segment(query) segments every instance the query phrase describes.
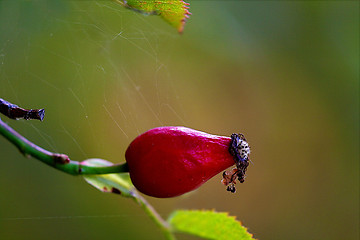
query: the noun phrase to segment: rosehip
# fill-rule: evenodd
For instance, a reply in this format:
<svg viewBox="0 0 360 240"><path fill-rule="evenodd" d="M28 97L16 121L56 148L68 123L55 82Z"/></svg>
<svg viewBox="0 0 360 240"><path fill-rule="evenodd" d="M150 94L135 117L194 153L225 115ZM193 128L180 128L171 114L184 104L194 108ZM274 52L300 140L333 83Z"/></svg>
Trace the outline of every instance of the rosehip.
<svg viewBox="0 0 360 240"><path fill-rule="evenodd" d="M243 181L248 161L249 148L245 139L242 135L233 134L232 137L218 136L209 134L184 127L160 127L149 130L137 137L129 146L125 155L129 170L131 180L136 188L141 192L147 195L160 198L175 197L193 190L197 188L215 175L229 167L236 164L238 170L231 175L231 181L227 182L222 181L226 185L231 184L231 188L227 190L233 192L235 189L233 185L236 178ZM237 141L234 140L233 135L238 136Z"/></svg>

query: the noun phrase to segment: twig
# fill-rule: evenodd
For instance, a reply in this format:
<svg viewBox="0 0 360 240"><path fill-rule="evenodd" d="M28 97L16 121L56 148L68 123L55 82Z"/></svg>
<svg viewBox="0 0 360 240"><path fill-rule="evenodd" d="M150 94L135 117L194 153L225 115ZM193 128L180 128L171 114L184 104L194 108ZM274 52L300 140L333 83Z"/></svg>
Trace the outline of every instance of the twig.
<svg viewBox="0 0 360 240"><path fill-rule="evenodd" d="M52 167L72 175L93 174L102 174L115 173L128 172L128 167L126 163L122 164L115 164L111 166L96 167L94 166L87 166L81 162L73 161L65 154L53 153L42 148L31 142L18 133L0 119L0 134L12 143L26 156L31 156ZM0 112L12 119L37 119L42 120L44 116L44 109L27 110L23 109L0 98Z"/></svg>
<svg viewBox="0 0 360 240"><path fill-rule="evenodd" d="M0 112L6 116L10 118L15 120L22 119L28 120L32 119L36 119L42 121L44 117L45 113L45 109L25 109L21 108L16 105L4 100L0 98Z"/></svg>
<svg viewBox="0 0 360 240"><path fill-rule="evenodd" d="M127 163L121 164L114 164L110 166L101 166L103 167L90 166L81 162L73 161L65 154L53 153L38 146L28 140L5 123L0 119L0 134L2 135L19 149L22 154L33 157L48 165L66 173L73 175L94 174L104 174L128 172L129 171ZM12 119L37 119L42 120L44 116L44 109L34 110L27 110L23 109L0 98L0 112ZM168 240L175 240L175 238L168 223L164 220L161 217L151 205L139 194L134 191L133 194L133 198L162 231Z"/></svg>

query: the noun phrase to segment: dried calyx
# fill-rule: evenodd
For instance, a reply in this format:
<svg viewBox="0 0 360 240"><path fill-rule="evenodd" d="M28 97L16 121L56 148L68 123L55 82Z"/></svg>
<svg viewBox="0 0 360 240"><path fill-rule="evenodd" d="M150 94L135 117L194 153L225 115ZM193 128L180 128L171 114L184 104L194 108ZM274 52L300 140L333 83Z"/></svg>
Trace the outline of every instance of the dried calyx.
<svg viewBox="0 0 360 240"><path fill-rule="evenodd" d="M236 165L236 168L234 168L230 171L223 172L223 176L222 183L227 186L227 190L235 194L236 188L235 190L236 178L242 184L245 180L245 175L247 168L249 164L249 160L250 148L243 134L235 134L235 133L231 135L231 140L230 144L229 149L230 154L232 155Z"/></svg>

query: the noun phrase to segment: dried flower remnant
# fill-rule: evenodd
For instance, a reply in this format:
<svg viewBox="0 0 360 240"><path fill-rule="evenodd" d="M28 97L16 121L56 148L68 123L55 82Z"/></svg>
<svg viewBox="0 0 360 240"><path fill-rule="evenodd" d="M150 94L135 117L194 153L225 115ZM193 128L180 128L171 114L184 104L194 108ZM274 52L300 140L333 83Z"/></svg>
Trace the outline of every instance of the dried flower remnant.
<svg viewBox="0 0 360 240"><path fill-rule="evenodd" d="M231 171L227 171L223 172L223 176L222 183L227 187L227 191L234 193L236 192L235 183L236 185L236 178L241 183L245 182L246 171L249 164L250 147L243 134L231 134L231 141L229 149L230 154L232 155L236 165L236 168L232 169Z"/></svg>

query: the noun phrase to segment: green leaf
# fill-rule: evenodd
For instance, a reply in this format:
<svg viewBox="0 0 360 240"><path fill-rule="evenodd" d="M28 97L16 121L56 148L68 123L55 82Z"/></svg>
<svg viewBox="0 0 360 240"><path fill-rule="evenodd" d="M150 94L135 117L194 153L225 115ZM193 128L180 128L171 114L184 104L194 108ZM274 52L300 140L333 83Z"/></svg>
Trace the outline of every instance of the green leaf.
<svg viewBox="0 0 360 240"><path fill-rule="evenodd" d="M209 239L226 240L232 239L241 240L252 240L252 234L248 233L246 228L242 226L240 222L235 219L235 217L229 216L228 213L211 211L191 210L177 210L169 217L168 221L175 230L180 232L192 234L198 236Z"/></svg>
<svg viewBox="0 0 360 240"><path fill-rule="evenodd" d="M192 14L188 10L189 3L187 3L182 0L123 0L115 0L120 4L125 7L145 14L160 15L164 20L177 29L179 33L182 33L185 24L187 19Z"/></svg>
<svg viewBox="0 0 360 240"><path fill-rule="evenodd" d="M134 196L133 192L135 191L134 186L133 186L128 173L122 173L118 174L113 174L91 175L83 175L84 179L91 185L103 192L108 192L113 193L120 194L124 196L133 198ZM82 162L84 164L91 166L110 166L114 164L110 162L102 159L89 159Z"/></svg>

